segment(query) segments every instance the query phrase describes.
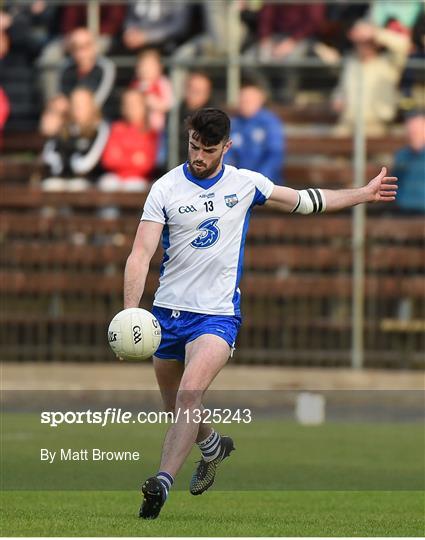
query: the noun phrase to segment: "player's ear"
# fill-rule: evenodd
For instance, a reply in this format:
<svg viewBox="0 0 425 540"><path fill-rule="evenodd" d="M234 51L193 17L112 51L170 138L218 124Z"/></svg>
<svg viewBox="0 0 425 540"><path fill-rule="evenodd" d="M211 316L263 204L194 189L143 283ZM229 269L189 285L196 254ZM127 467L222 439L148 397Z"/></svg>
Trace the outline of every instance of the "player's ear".
<svg viewBox="0 0 425 540"><path fill-rule="evenodd" d="M226 154L228 150L229 150L233 143L234 142L230 139L228 139L228 140L225 144L223 148L223 154Z"/></svg>

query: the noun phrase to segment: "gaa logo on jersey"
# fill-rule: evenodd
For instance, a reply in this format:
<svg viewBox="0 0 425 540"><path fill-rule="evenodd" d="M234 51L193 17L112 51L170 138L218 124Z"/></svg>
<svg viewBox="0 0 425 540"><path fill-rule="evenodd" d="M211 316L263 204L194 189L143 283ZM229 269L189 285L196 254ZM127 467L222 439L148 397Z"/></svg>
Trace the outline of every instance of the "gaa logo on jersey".
<svg viewBox="0 0 425 540"><path fill-rule="evenodd" d="M225 204L230 208L231 208L237 204L239 202L236 194L232 194L230 195L226 195L224 196Z"/></svg>

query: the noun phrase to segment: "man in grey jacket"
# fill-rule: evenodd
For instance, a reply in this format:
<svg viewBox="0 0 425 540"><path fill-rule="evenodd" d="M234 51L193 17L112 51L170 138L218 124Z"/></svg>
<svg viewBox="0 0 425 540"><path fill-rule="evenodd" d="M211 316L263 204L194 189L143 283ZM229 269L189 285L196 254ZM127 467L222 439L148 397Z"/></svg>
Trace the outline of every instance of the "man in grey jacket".
<svg viewBox="0 0 425 540"><path fill-rule="evenodd" d="M123 42L126 47L131 50L137 50L149 46L156 46L165 48L166 52L172 52L175 46L183 40L188 31L190 20L190 6L179 0L175 0L172 2L161 0L139 0L130 2L127 16L124 27Z"/></svg>

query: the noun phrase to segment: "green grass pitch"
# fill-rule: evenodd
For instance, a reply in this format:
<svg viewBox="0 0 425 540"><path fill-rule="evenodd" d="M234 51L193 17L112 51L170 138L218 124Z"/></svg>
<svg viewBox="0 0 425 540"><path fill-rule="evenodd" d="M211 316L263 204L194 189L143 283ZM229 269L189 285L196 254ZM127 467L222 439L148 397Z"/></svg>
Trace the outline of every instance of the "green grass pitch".
<svg viewBox="0 0 425 540"><path fill-rule="evenodd" d="M424 516L424 430L420 423L384 423L328 422L318 427L305 427L285 420L259 419L250 426L233 424L219 430L233 436L237 450L219 471L215 486L202 496L194 497L186 491L197 455L196 450L190 455L158 520L146 522L137 518L141 498L137 489L143 479L156 471L165 426L110 426L101 429L86 425L57 428L42 427L36 414L7 413L2 415L2 459L1 528L3 536L362 536L421 536L425 535ZM83 462L75 463L40 463L39 452L42 447L57 449L62 447L120 449L141 449L142 462L128 464Z"/></svg>
<svg viewBox="0 0 425 540"><path fill-rule="evenodd" d="M136 517L140 498L137 493L125 492L4 492L2 496L3 518L3 535L20 536L258 536L424 536L424 495L417 492L330 492L312 491L284 492L262 491L248 492L212 491L199 497L193 497L188 493L179 491L172 493L159 518L154 521L142 521Z"/></svg>

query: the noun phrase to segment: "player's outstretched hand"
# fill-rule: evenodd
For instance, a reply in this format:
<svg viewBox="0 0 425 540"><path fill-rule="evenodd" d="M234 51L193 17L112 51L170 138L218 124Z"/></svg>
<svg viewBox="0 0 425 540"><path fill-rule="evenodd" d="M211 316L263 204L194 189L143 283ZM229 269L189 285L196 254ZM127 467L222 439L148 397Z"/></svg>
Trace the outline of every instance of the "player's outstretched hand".
<svg viewBox="0 0 425 540"><path fill-rule="evenodd" d="M386 167L382 167L380 173L368 183L367 188L369 192L370 202L390 202L395 200L397 191L397 177L391 177L387 176L387 171Z"/></svg>

